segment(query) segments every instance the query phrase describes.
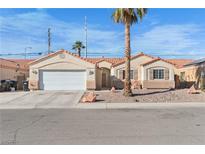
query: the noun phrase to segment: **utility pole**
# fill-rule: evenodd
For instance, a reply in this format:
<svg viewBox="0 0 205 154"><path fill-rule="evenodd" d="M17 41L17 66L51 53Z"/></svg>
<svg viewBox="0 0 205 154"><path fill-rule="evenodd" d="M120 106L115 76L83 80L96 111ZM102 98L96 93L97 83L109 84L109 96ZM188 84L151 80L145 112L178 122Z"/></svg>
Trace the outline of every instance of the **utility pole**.
<svg viewBox="0 0 205 154"><path fill-rule="evenodd" d="M48 28L48 55L51 51L51 31L50 33L51 29L52 28Z"/></svg>
<svg viewBox="0 0 205 154"><path fill-rule="evenodd" d="M87 59L87 17L85 15L85 28L84 26L85 34L85 55Z"/></svg>

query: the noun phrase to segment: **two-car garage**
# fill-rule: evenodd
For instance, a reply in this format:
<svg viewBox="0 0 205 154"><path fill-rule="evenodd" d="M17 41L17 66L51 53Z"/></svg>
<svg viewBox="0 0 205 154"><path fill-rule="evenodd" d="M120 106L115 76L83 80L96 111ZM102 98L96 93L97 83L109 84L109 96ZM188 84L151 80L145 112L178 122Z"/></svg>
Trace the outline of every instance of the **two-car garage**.
<svg viewBox="0 0 205 154"><path fill-rule="evenodd" d="M86 71L84 70L46 70L40 70L40 89L43 90L86 90Z"/></svg>
<svg viewBox="0 0 205 154"><path fill-rule="evenodd" d="M89 61L65 50L61 50L54 53L49 54L30 63L29 72L29 89L34 90L79 90L96 89L96 81L95 83L96 76L95 71L96 73L96 67L95 63Z"/></svg>

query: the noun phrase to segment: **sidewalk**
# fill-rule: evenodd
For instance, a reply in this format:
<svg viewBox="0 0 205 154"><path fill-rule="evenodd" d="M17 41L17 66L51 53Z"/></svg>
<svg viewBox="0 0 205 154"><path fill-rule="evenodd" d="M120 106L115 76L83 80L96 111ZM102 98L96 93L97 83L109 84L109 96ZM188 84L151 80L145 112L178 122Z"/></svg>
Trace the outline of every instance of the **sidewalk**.
<svg viewBox="0 0 205 154"><path fill-rule="evenodd" d="M205 107L205 103L201 102L190 102L192 103L184 102L180 102L178 103L79 103L75 106L72 107L75 109L145 109L168 108L174 108L179 107L185 108L185 107L189 108L198 107Z"/></svg>

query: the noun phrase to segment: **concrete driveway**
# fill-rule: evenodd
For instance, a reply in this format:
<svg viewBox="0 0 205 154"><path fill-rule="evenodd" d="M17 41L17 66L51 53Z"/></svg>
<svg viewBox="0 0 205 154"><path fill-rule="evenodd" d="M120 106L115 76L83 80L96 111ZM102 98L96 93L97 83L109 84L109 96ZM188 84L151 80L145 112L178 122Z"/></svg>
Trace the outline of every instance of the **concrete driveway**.
<svg viewBox="0 0 205 154"><path fill-rule="evenodd" d="M0 109L24 109L43 108L69 108L73 106L77 105L84 92L82 91L38 91L35 91L31 92L10 92L0 93Z"/></svg>

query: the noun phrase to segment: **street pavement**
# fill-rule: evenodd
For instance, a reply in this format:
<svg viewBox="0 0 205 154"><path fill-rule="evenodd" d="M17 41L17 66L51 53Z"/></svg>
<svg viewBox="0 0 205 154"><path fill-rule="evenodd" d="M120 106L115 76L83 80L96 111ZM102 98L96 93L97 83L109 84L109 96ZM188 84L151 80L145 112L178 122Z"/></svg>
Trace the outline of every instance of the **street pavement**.
<svg viewBox="0 0 205 154"><path fill-rule="evenodd" d="M177 107L167 108L162 106L157 108L119 109L91 109L93 110L85 109L36 109L0 110L0 143L3 144L205 144L205 107Z"/></svg>

